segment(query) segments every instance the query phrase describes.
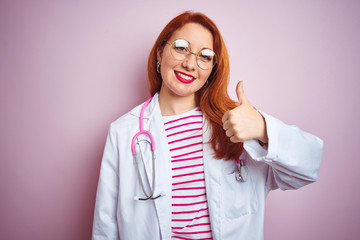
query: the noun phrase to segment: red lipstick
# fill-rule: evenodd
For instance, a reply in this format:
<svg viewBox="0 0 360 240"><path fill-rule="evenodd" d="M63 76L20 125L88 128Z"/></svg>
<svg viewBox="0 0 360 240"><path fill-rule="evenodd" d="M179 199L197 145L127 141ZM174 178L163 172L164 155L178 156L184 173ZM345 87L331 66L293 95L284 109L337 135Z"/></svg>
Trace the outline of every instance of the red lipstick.
<svg viewBox="0 0 360 240"><path fill-rule="evenodd" d="M181 72L177 71L175 71L175 75L178 80L183 83L188 84L192 83L196 78L191 75ZM182 78L178 73L181 73L179 74L184 75L192 78L192 80Z"/></svg>

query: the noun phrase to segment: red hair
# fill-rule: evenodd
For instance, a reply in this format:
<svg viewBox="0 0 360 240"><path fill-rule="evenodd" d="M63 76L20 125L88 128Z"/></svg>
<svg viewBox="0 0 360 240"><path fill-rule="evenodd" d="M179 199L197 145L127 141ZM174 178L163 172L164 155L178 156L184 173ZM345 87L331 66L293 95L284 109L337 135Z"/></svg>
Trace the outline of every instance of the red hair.
<svg viewBox="0 0 360 240"><path fill-rule="evenodd" d="M209 142L215 153L215 158L222 159L230 159L235 160L240 156L243 150L243 143L232 143L226 135L222 125L222 117L225 112L236 107L236 103L228 95L227 90L230 70L228 53L225 44L219 31L214 22L205 15L201 13L187 11L176 17L167 24L158 37L149 55L148 64L148 79L150 87L150 92L151 96L160 91L162 80L160 73L157 72L157 52L162 51L166 43L171 37L174 32L179 29L187 23L197 23L208 29L212 33L213 39L213 45L216 58L216 63L212 70L207 83L199 90L196 93L196 103L203 112L211 130L211 137Z"/></svg>

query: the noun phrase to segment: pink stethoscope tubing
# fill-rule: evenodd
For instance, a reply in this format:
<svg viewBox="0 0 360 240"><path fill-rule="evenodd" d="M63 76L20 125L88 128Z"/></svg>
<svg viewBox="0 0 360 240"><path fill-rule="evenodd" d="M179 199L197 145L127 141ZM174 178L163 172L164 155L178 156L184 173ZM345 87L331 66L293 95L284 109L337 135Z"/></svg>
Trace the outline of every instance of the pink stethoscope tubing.
<svg viewBox="0 0 360 240"><path fill-rule="evenodd" d="M137 133L135 135L132 140L131 147L132 154L135 156L136 155L135 146L135 141L136 141L138 136L143 134L148 136L150 138L151 142L151 147L152 151L155 151L155 142L153 137L151 133L150 132L143 129L143 117L146 107L148 106L152 99L152 97L146 101L142 107L139 120L140 124L140 131Z"/></svg>
<svg viewBox="0 0 360 240"><path fill-rule="evenodd" d="M155 142L153 137L151 133L150 132L143 129L143 118L146 107L148 106L152 99L152 97L146 101L142 107L139 120L140 124L140 131L135 134L132 140L131 145L131 149L134 159L135 162L137 166L138 175L139 179L143 192L146 197L145 198L141 198L137 196L134 197L134 200L154 200L162 196L166 196L162 193L155 197L153 197L155 190L155 158L156 160L155 153ZM147 135L150 139L151 148L152 154L152 166L153 170L152 179L152 190L150 195L146 194L143 182L139 168L139 165L137 159L135 147L137 139L139 135Z"/></svg>

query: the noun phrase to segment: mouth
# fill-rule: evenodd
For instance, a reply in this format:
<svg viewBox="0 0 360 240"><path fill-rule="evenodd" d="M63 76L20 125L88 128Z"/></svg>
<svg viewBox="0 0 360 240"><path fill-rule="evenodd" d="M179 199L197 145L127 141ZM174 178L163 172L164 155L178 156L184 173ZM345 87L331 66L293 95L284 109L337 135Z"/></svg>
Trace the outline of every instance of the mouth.
<svg viewBox="0 0 360 240"><path fill-rule="evenodd" d="M176 78L181 82L187 84L189 84L193 82L196 78L188 74L183 73L178 71L174 71L175 73Z"/></svg>

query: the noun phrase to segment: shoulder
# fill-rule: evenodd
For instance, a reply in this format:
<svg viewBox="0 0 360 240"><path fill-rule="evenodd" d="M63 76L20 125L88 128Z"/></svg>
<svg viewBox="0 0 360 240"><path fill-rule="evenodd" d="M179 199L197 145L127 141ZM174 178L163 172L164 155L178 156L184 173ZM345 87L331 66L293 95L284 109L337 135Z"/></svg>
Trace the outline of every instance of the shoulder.
<svg viewBox="0 0 360 240"><path fill-rule="evenodd" d="M145 102L142 103L135 107L127 113L122 116L114 121L110 124L110 132L118 131L122 132L127 131L125 132L132 131L135 126L137 130L139 126L139 121L141 113L142 112L143 116L142 118L146 121L153 118L157 114L153 114L159 112L158 96L157 92L156 94ZM142 109L145 103L146 107L142 110Z"/></svg>
<svg viewBox="0 0 360 240"><path fill-rule="evenodd" d="M110 124L110 128L109 131L112 132L117 132L122 130L123 129L128 129L132 127L136 124L138 124L141 107L143 104L143 103L135 107L131 110L114 121Z"/></svg>

